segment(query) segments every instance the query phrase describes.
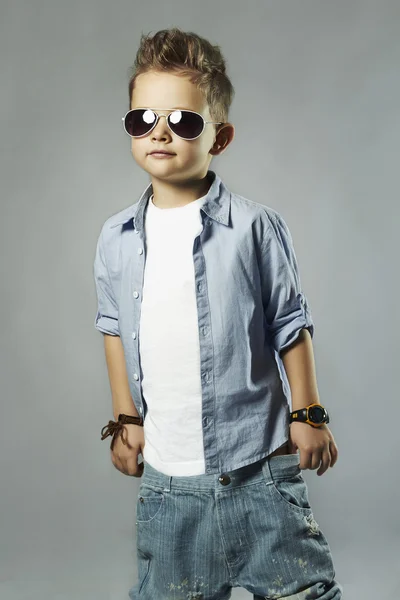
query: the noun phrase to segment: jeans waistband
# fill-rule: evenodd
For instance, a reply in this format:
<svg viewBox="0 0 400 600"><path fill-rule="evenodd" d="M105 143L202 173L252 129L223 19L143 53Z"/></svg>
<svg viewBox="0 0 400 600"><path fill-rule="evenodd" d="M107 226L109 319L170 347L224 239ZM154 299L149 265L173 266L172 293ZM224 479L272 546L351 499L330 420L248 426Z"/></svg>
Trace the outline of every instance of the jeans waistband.
<svg viewBox="0 0 400 600"><path fill-rule="evenodd" d="M298 452L293 454L277 455L272 457L268 456L256 462L234 470L213 474L203 474L191 476L170 476L162 473L155 469L148 463L144 461L144 468L140 483L162 491L170 491L174 489L206 491L220 491L224 488L239 487L264 482L268 484L280 477L293 476L300 472L300 457Z"/></svg>

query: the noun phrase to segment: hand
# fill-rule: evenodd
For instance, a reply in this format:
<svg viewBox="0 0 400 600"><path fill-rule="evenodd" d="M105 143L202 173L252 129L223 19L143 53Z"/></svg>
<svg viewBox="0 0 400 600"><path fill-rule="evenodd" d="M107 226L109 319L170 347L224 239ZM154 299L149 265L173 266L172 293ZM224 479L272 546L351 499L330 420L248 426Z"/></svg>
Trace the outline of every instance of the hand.
<svg viewBox="0 0 400 600"><path fill-rule="evenodd" d="M300 452L300 469L319 469L316 474L320 477L329 467L333 467L337 460L338 456L338 449L331 432L326 424L319 427L315 427L303 422L292 422L289 426L289 447L290 453L296 453L298 448Z"/></svg>
<svg viewBox="0 0 400 600"><path fill-rule="evenodd" d="M111 452L111 460L115 467L124 474L135 477L141 477L144 469L144 462L138 463L138 454L141 453L143 458L143 453L145 445L144 431L142 426L128 423L124 425L125 430L124 435L124 439L126 436L127 446L122 441L120 433L117 437L113 449Z"/></svg>

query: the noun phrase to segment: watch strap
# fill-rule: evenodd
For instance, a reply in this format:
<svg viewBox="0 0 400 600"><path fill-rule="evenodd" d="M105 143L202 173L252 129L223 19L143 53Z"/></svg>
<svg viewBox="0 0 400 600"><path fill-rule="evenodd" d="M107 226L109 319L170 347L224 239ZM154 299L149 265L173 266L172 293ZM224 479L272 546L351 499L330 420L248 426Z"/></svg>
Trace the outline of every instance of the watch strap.
<svg viewBox="0 0 400 600"><path fill-rule="evenodd" d="M295 421L308 423L310 425L317 428L322 426L322 425L326 424L330 422L328 411L320 404L313 403L303 408L293 411L290 414L289 423L295 422ZM314 406L317 406L323 409L325 413L326 417L321 423L316 423L309 418L309 409Z"/></svg>

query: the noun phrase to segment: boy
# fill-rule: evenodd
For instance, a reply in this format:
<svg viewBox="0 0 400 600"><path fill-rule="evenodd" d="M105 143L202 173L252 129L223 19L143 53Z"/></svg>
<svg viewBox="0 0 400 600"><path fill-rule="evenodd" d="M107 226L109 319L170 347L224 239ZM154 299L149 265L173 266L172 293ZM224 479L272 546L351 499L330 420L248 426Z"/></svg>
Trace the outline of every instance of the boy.
<svg viewBox="0 0 400 600"><path fill-rule="evenodd" d="M131 600L230 599L232 587L244 587L257 599L342 599L342 587L336 580L329 544L313 517L301 469L318 469L319 476L337 461L337 447L327 426L330 417L319 402L312 352L313 321L301 285L291 235L282 217L274 209L232 193L209 166L213 156L222 154L234 138L234 126L226 120L234 92L219 48L193 33L173 28L142 39L129 87L130 107L122 122L131 140L133 158L152 178L138 202L105 220L98 241L94 267L98 304L95 327L103 333L115 420L102 430L102 439L114 433L111 445L112 462L122 473L142 477L137 504L137 537L138 583L129 590ZM290 391L292 412L287 405ZM138 453L144 460L138 467Z"/></svg>

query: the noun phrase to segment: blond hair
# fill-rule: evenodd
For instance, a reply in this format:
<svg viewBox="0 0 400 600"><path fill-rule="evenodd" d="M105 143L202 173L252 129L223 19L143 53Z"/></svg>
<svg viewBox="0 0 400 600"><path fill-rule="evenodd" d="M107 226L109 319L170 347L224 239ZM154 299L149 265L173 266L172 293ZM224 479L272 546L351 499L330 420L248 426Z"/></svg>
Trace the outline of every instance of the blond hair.
<svg viewBox="0 0 400 600"><path fill-rule="evenodd" d="M139 75L149 71L170 72L177 75L188 76L191 82L195 84L203 94L209 106L211 120L223 123L228 122L230 108L235 92L232 84L226 73L226 62L218 45L212 45L209 41L193 32L185 32L176 27L157 31L153 37L142 33L134 64L130 69L129 80L129 108L131 108L132 94L136 79Z"/></svg>

